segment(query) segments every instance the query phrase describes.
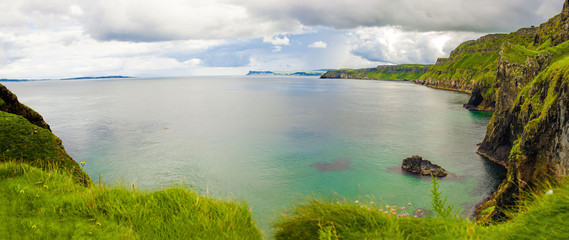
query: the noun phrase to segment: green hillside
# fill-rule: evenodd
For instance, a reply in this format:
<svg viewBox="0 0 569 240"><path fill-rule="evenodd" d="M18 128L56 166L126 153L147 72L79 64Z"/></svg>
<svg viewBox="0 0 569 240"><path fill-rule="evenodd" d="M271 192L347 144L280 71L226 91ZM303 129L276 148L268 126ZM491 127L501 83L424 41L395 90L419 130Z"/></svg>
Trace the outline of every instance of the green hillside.
<svg viewBox="0 0 569 240"><path fill-rule="evenodd" d="M358 79L366 79L389 80L416 80L424 74L429 69L431 65L409 64L403 64L401 65L380 65L375 68L355 69L344 69L328 71L321 76L321 78L335 78Z"/></svg>

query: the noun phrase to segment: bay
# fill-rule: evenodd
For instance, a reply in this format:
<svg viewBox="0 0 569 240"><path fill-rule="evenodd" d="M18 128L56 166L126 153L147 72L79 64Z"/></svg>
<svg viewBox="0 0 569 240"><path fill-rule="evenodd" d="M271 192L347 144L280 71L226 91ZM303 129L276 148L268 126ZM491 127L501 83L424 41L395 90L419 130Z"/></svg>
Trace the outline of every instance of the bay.
<svg viewBox="0 0 569 240"><path fill-rule="evenodd" d="M398 167L404 158L418 154L446 168L452 175L441 180L441 186L450 201L461 208L465 214L471 214L474 206L489 195L504 177L504 170L475 154L477 143L483 140L490 113L466 111L462 106L469 99L467 94L437 90L405 82L328 79L309 77L236 76L232 77L204 77L148 79L60 80L3 83L19 97L20 101L39 112L51 126L54 133L61 138L66 149L75 160L86 162L85 169L96 183L100 173L105 183L135 184L138 189L156 190L171 186L183 185L218 198L247 201L258 223L266 231L276 216L298 199L315 194L347 197L351 201L380 201L393 205L412 203L414 207L430 208L429 189L431 185L427 179L401 173Z"/></svg>

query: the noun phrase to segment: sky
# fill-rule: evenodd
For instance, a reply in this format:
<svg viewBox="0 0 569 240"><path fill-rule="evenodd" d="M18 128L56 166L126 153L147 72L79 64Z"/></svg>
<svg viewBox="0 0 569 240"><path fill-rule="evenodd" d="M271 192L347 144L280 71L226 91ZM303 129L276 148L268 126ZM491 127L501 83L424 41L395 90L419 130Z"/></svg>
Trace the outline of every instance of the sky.
<svg viewBox="0 0 569 240"><path fill-rule="evenodd" d="M452 50L461 43L491 33L510 33L522 27L537 26L562 11L563 0L300 0L39 0L0 0L0 78L23 79L44 79L117 75L144 77L223 75L242 75L251 70L258 71L262 70L285 71L374 67L378 65L409 63L432 64L440 57L447 57Z"/></svg>

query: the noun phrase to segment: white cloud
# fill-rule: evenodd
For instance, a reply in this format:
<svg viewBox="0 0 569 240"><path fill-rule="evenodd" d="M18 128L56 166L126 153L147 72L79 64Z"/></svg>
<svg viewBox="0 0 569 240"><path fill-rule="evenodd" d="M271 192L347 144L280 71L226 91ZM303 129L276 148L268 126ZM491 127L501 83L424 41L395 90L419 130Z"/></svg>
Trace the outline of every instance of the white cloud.
<svg viewBox="0 0 569 240"><path fill-rule="evenodd" d="M352 48L351 52L356 55L369 60L390 63L434 63L438 57L447 57L452 49L456 48L459 44L467 40L475 39L483 35L479 33L457 32L441 32L437 31L429 32L421 32L405 31L400 27L391 27L374 27L360 28L349 34L349 44Z"/></svg>
<svg viewBox="0 0 569 240"><path fill-rule="evenodd" d="M85 35L80 27L67 27L57 31L49 30L31 30L14 33L0 32L0 49L4 49L0 55L0 78L61 78L83 76L110 75L126 75L143 76L148 74L157 75L189 75L188 63L196 63L196 59L186 63L187 56L224 44L224 40L196 40L142 43L124 42L113 41L103 42L96 41Z"/></svg>
<svg viewBox="0 0 569 240"><path fill-rule="evenodd" d="M300 32L302 27L299 22L283 22L266 19L251 15L247 8L238 4L232 4L221 1L208 1L164 0L160 1L148 0L101 0L81 2L86 15L80 20L85 26L88 33L96 39L103 40L148 41L157 41L187 39L251 38L275 35L284 32Z"/></svg>
<svg viewBox="0 0 569 240"><path fill-rule="evenodd" d="M478 1L460 0L363 0L356 3L343 0L267 0L263 1L249 0L100 0L96 1L74 0L20 0L14 1L0 0L0 78L57 78L107 74L142 75L187 75L206 71L239 72L260 64L267 69L299 69L317 67L366 67L385 62L398 63L433 63L437 57L444 57L462 41L475 38L483 34L474 32L513 31L522 26L538 25L560 11L563 0L505 0L501 1L483 0ZM295 43L311 43L310 47L326 47L326 51L314 51L306 55L306 46ZM322 29L329 35L318 35Z"/></svg>
<svg viewBox="0 0 569 240"><path fill-rule="evenodd" d="M71 13L71 15L79 17L83 15L84 13L83 11L79 6L75 5L71 5L69 8L69 9Z"/></svg>
<svg viewBox="0 0 569 240"><path fill-rule="evenodd" d="M279 38L278 36L274 36L272 37L265 37L263 38L263 42L268 43L270 43L274 45L290 45L290 41L288 37L286 36L281 37L283 38Z"/></svg>
<svg viewBox="0 0 569 240"><path fill-rule="evenodd" d="M195 67L200 65L202 62L202 60L198 58L193 58L189 59L183 62L186 64L191 67Z"/></svg>
<svg viewBox="0 0 569 240"><path fill-rule="evenodd" d="M310 48L327 48L327 43L322 41L318 41L314 42L311 44L307 46Z"/></svg>

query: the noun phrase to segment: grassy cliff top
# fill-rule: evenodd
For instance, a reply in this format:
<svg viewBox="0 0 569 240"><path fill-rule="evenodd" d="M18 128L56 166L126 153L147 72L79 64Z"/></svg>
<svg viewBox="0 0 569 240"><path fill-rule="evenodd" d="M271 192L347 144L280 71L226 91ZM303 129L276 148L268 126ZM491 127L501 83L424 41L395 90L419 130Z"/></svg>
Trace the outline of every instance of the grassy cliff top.
<svg viewBox="0 0 569 240"><path fill-rule="evenodd" d="M364 79L398 80L416 80L426 72L433 65L409 64L402 64L400 65L380 65L374 68L356 69L344 69L328 71L321 76L321 78L341 78Z"/></svg>
<svg viewBox="0 0 569 240"><path fill-rule="evenodd" d="M180 187L174 187L152 192L139 191L133 187L119 186L109 187L93 184L86 187L75 182L71 174L58 168L45 170L31 166L25 163L8 161L0 164L0 235L0 239L261 239L262 237L258 227L252 222L252 214L245 204L219 200L199 195L193 191Z"/></svg>
<svg viewBox="0 0 569 240"><path fill-rule="evenodd" d="M2 154L0 161L15 160L28 163L35 166L47 169L57 166L58 168L68 170L74 177L79 182L86 184L92 182L85 172L80 169L79 164L72 159L67 153L62 145L62 141L49 130L30 123L27 119L21 116L1 111L0 112L0 153Z"/></svg>

